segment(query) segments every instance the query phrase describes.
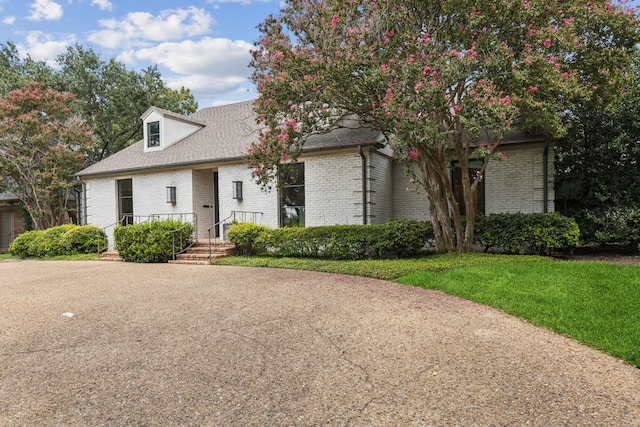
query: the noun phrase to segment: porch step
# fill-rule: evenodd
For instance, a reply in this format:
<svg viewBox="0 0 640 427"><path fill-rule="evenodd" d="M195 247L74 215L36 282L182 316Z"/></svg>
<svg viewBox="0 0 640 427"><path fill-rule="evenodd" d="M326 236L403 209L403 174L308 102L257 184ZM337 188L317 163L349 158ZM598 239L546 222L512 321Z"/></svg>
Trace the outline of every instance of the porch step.
<svg viewBox="0 0 640 427"><path fill-rule="evenodd" d="M169 260L169 263L176 264L196 264L207 265L210 263L209 252L209 243L206 241L197 242L193 247L191 247L184 253L176 255L176 260ZM221 241L212 242L211 250L211 259L232 255L235 251L235 246L229 242Z"/></svg>
<svg viewBox="0 0 640 427"><path fill-rule="evenodd" d="M112 251L106 251L102 253L100 257L96 258L95 259L95 260L100 261L123 261L122 259L119 255L118 251L114 250Z"/></svg>
<svg viewBox="0 0 640 427"><path fill-rule="evenodd" d="M176 260L169 260L168 263L179 264L194 264L207 265L210 263L209 254L209 244L206 240L201 242L198 242L184 253L176 255ZM229 242L223 241L212 242L211 257L212 259L226 256L233 255L235 251L235 246ZM103 252L101 256L95 259L98 261L123 261L117 250Z"/></svg>

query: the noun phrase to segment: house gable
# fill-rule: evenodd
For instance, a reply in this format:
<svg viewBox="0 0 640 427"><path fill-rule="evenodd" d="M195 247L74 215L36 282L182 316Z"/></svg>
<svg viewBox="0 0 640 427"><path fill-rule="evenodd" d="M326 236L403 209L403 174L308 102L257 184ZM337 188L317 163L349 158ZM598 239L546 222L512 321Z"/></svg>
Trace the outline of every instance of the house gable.
<svg viewBox="0 0 640 427"><path fill-rule="evenodd" d="M190 119L186 117L155 107L150 107L141 117L143 124L143 139L144 143L143 152L161 151L203 128L204 124Z"/></svg>

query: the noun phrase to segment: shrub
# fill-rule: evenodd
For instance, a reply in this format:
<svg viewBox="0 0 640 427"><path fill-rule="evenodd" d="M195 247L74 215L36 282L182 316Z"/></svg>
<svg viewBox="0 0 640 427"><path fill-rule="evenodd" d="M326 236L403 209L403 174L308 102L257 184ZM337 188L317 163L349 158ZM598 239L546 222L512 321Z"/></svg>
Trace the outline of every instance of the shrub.
<svg viewBox="0 0 640 427"><path fill-rule="evenodd" d="M383 257L405 257L414 255L423 248L427 241L432 235L430 228L426 223L417 221L390 221L385 224L377 225L347 225L325 226L302 228L294 227L263 231L256 239L255 244L275 256L308 257L341 260L352 260Z"/></svg>
<svg viewBox="0 0 640 427"><path fill-rule="evenodd" d="M381 256L387 255L398 258L405 258L416 255L419 251L423 249L427 241L433 238L433 229L431 224L423 221L411 220L393 220L387 221L382 230L381 240L376 243L376 249Z"/></svg>
<svg viewBox="0 0 640 427"><path fill-rule="evenodd" d="M38 245L37 256L42 258L47 257L51 257L61 255L65 255L61 239L65 233L76 226L72 224L63 225L54 227L45 230L41 240Z"/></svg>
<svg viewBox="0 0 640 427"><path fill-rule="evenodd" d="M603 207L599 209L583 211L578 219L584 242L598 246L612 246L617 245L626 247L636 252L640 243L640 205L636 206L620 207Z"/></svg>
<svg viewBox="0 0 640 427"><path fill-rule="evenodd" d="M502 214L478 215L476 219L474 241L483 246L486 253L491 247L511 253L523 253L532 252L541 255L549 255L554 251L569 251L578 246L580 231L575 219L565 217L557 213L533 213L529 214L517 213L500 213Z"/></svg>
<svg viewBox="0 0 640 427"><path fill-rule="evenodd" d="M256 244L256 240L260 237L261 234L269 230L266 226L249 223L234 223L228 231L227 237L231 242L235 244L237 253L240 255L253 255L265 249L258 244Z"/></svg>
<svg viewBox="0 0 640 427"><path fill-rule="evenodd" d="M43 230L28 231L19 235L10 246L10 253L17 256L24 257L39 257L43 258L64 255L70 255L97 252L98 242L106 240L106 233L97 227L88 225L82 226L68 224Z"/></svg>
<svg viewBox="0 0 640 427"><path fill-rule="evenodd" d="M10 245L9 250L11 254L22 258L31 257L38 257L38 249L39 243L42 239L44 234L44 230L30 230L18 235Z"/></svg>
<svg viewBox="0 0 640 427"><path fill-rule="evenodd" d="M83 226L76 226L66 231L60 238L60 243L63 248L65 254L71 255L76 254L84 254L97 252L102 248L108 247L107 237L105 231L96 226L90 225L85 225Z"/></svg>
<svg viewBox="0 0 640 427"><path fill-rule="evenodd" d="M171 220L155 221L124 226L117 226L114 231L115 246L123 260L141 263L164 263L173 257L173 241L175 240L177 252L181 251L191 244L194 226L190 223L169 219Z"/></svg>

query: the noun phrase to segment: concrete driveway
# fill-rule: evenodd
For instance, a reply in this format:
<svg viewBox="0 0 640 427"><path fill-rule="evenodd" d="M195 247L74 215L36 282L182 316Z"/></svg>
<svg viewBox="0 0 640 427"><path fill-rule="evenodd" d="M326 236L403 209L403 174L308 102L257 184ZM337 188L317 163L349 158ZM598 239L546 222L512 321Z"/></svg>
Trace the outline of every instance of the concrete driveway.
<svg viewBox="0 0 640 427"><path fill-rule="evenodd" d="M640 370L610 356L486 307L435 292L377 280L309 272L212 266L158 265L91 262L0 261L0 426L192 426L441 425L598 425L625 426L640 425Z"/></svg>

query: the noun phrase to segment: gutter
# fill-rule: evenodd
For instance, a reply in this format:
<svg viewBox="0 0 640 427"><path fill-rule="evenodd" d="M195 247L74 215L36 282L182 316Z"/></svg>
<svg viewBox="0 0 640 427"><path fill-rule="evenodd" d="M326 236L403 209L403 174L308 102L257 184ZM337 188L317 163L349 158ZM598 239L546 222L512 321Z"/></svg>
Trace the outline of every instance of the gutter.
<svg viewBox="0 0 640 427"><path fill-rule="evenodd" d="M363 145L359 144L358 147L358 152L362 160L361 164L362 172L362 205L363 225L367 225L367 185L366 181L367 177L366 169L367 165L366 161L366 157L363 151Z"/></svg>
<svg viewBox="0 0 640 427"><path fill-rule="evenodd" d="M548 156L550 143L550 139L549 135L546 135L544 143L543 158L543 212L546 213L549 211L548 206Z"/></svg>
<svg viewBox="0 0 640 427"><path fill-rule="evenodd" d="M86 194L86 184L82 179L80 176L76 175L76 179L80 182L82 188L81 193L81 197L76 201L81 203L82 217L82 225L86 225L87 223L87 217Z"/></svg>

